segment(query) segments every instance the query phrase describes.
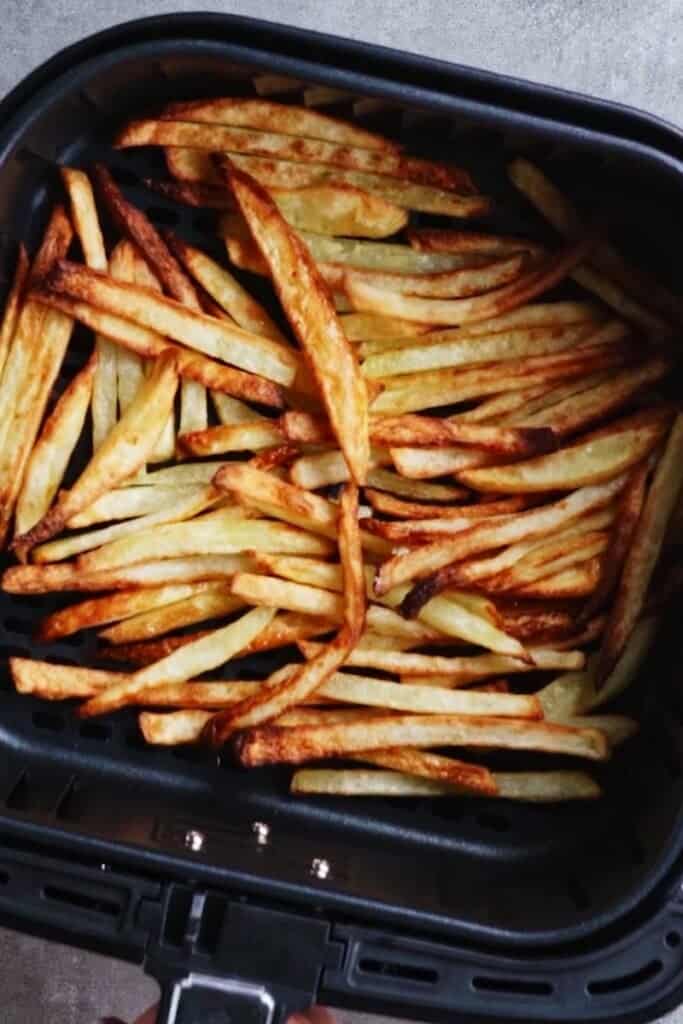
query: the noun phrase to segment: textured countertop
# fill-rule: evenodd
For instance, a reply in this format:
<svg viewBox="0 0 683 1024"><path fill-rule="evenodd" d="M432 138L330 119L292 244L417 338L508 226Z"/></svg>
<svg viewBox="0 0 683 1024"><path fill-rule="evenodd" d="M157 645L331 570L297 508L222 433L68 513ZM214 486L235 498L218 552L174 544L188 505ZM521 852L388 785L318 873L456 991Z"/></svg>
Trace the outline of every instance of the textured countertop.
<svg viewBox="0 0 683 1024"><path fill-rule="evenodd" d="M636 106L680 124L683 93L683 1L653 0L645 7L640 0L439 0L253 0L198 0L194 3L131 0L4 0L2 7L3 56L0 65L0 91L2 95L34 67L62 47L100 29L140 16L201 9L242 14L316 29L557 85ZM0 986L3 1024L93 1024L108 1013L130 1020L154 1000L155 987L137 968L0 930ZM669 1024L683 1024L682 1010L666 1019ZM344 1022L358 1024L360 1015L344 1014Z"/></svg>

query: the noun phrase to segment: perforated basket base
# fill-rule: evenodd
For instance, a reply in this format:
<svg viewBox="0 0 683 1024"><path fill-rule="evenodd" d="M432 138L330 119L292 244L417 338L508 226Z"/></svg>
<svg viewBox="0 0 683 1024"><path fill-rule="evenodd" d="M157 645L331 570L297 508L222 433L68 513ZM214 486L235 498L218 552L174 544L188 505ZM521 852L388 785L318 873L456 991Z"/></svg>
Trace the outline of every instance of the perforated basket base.
<svg viewBox="0 0 683 1024"><path fill-rule="evenodd" d="M681 845L683 709L676 684L677 635L674 615L628 704L642 718L642 734L597 773L607 790L601 803L556 807L515 806L493 801L359 800L291 799L287 793L289 769L242 772L199 749L167 751L144 747L133 712L81 723L65 708L14 695L4 668L0 752L4 827L14 832L51 824L58 842L88 859L88 836L95 859L106 842L112 857L131 858L167 875L187 873L184 843L187 830L200 827L208 839L191 872L231 887L331 908L348 917L399 922L410 929L466 936L482 945L526 948L545 943L567 946L579 938L608 928L668 886ZM167 99L249 91L252 69L295 72L290 62L216 41L167 39L131 45L86 61L48 85L6 125L0 141L0 216L5 280L18 238L36 243L59 187L54 162L84 165L103 159L123 183L129 196L155 219L217 254L221 252L206 214L173 205L135 185L136 176L165 174L158 154L147 151L116 153L108 147L115 128L128 116L153 111ZM533 154L591 210L619 224L625 247L666 279L678 272L680 185L670 162L646 147L532 120L481 104L474 118L471 104L450 94L430 101L414 87L369 80L355 69L340 75L299 61L297 77L333 81L359 93L384 92L409 106L419 99L425 109L390 115L384 126L410 143L411 152L450 158L470 168L481 187L501 200L499 216L480 227L550 235L505 181L504 164L512 153ZM96 642L87 635L45 648L34 643L34 627L42 615L67 599L1 597L0 648L4 653L51 658L61 662L97 664ZM333 867L325 885L311 882L310 866L314 857L326 858ZM269 824L272 840L266 849L256 848L251 825L257 820ZM65 369L85 356L89 343L84 333ZM499 762L521 767L534 762L510 757ZM264 286L255 278L245 278L257 292Z"/></svg>

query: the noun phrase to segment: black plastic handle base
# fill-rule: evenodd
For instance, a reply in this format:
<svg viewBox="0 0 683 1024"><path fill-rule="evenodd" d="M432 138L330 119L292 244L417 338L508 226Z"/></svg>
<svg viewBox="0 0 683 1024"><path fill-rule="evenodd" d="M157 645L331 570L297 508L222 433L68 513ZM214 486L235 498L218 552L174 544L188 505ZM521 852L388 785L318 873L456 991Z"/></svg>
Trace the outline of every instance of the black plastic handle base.
<svg viewBox="0 0 683 1024"><path fill-rule="evenodd" d="M196 973L192 973L167 988L162 997L156 1024L277 1024L282 1018L272 994L265 986L253 985L234 978L222 978Z"/></svg>

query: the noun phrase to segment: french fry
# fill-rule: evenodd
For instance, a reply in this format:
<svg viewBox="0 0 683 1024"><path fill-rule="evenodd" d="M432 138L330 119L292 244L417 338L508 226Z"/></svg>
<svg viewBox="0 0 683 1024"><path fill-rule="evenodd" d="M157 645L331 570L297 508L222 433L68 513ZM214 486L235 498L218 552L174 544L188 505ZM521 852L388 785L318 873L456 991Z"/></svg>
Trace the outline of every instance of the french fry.
<svg viewBox="0 0 683 1024"><path fill-rule="evenodd" d="M306 164L321 164L372 175L385 175L409 182L449 191L458 188L462 182L462 174L457 171L451 172L447 166L406 156L395 149L369 149L249 127L213 123L209 125L182 120L161 121L149 119L129 122L116 138L115 147L123 148L153 145L176 148L185 148L290 161Z"/></svg>
<svg viewBox="0 0 683 1024"><path fill-rule="evenodd" d="M513 592L537 581L556 574L596 556L602 555L608 546L609 536L606 531L594 531L581 535L562 539L563 551L554 557L534 561L534 553L532 552L511 569L492 577L485 578L479 586L488 593Z"/></svg>
<svg viewBox="0 0 683 1024"><path fill-rule="evenodd" d="M142 466L155 443L172 408L177 385L177 375L173 356L161 355L133 403L99 448L70 491L62 493L53 507L31 530L15 539L13 547L23 555L37 544L55 536L71 518L103 494L134 473Z"/></svg>
<svg viewBox="0 0 683 1024"><path fill-rule="evenodd" d="M164 120L180 120L212 124L225 124L265 131L273 131L373 150L388 152L398 152L398 147L389 140L348 122L297 106L295 107L270 101L229 97L168 104L159 115ZM265 80L278 78L275 88L269 88L269 92L287 91L300 88L302 84L274 76L260 76L254 79L254 85L259 95L268 95L263 90Z"/></svg>
<svg viewBox="0 0 683 1024"><path fill-rule="evenodd" d="M256 75L251 79L255 90L258 96L268 96L283 93L289 93L302 91L304 87L302 82L287 76L269 73Z"/></svg>
<svg viewBox="0 0 683 1024"><path fill-rule="evenodd" d="M88 698L121 681L123 677L123 673L84 668L79 666L59 665L27 658L13 657L9 659L10 672L17 692L26 695L34 695L46 700L61 700L73 698Z"/></svg>
<svg viewBox="0 0 683 1024"><path fill-rule="evenodd" d="M120 346L114 347L116 366L116 387L120 412L123 413L132 403L144 377L144 366L140 355ZM132 283L136 281L137 255L131 243L125 238L115 248L112 253L109 268L110 275L121 282ZM112 344L104 339L105 344Z"/></svg>
<svg viewBox="0 0 683 1024"><path fill-rule="evenodd" d="M439 228L412 228L407 231L408 241L412 247L419 251L430 252L486 253L495 256L514 254L522 251L534 255L540 255L543 249L537 243L527 238L495 234Z"/></svg>
<svg viewBox="0 0 683 1024"><path fill-rule="evenodd" d="M516 591L516 595L520 597L556 600L567 599L576 599L592 595L599 581L601 566L601 561L599 557L593 557L551 576L547 576L537 581L521 587Z"/></svg>
<svg viewBox="0 0 683 1024"><path fill-rule="evenodd" d="M203 356L199 353L168 342L161 335L150 329L99 309L93 304L76 299L43 286L32 289L36 301L63 312L145 358L154 358L169 349L176 357L179 375L184 379L198 382L210 388L277 408L282 407L284 403L282 392L278 385L255 374L244 372Z"/></svg>
<svg viewBox="0 0 683 1024"><path fill-rule="evenodd" d="M20 313L23 294L28 277L29 269L29 263L26 248L22 242L19 247L16 267L11 287L7 297L0 327L0 380L12 344Z"/></svg>
<svg viewBox="0 0 683 1024"><path fill-rule="evenodd" d="M568 489L597 484L623 473L648 455L667 432L671 421L671 410L657 408L622 419L587 436L572 446L523 462L508 466L467 469L459 474L459 479L467 485L480 490L504 493L529 493Z"/></svg>
<svg viewBox="0 0 683 1024"><path fill-rule="evenodd" d="M28 460L21 489L17 502L15 518L15 533L22 534L31 529L47 512L61 482L74 449L81 434L92 395L93 381L96 374L98 355L96 351L83 368L73 379L61 396L47 420Z"/></svg>
<svg viewBox="0 0 683 1024"><path fill-rule="evenodd" d="M352 757L351 759L406 773L409 775L451 784L483 795L492 796L497 794L497 788L493 774L484 766L472 764L429 752L405 747L406 748L391 748L369 751Z"/></svg>
<svg viewBox="0 0 683 1024"><path fill-rule="evenodd" d="M180 434L178 439L181 447L189 454L199 456L211 456L229 452L246 451L255 451L279 445L283 440L283 434L278 422L265 420L253 422L217 426Z"/></svg>
<svg viewBox="0 0 683 1024"><path fill-rule="evenodd" d="M123 285L104 275L68 261L62 261L51 271L46 283L49 289L100 308L105 312L128 319L141 326L165 334L189 348L224 361L282 384L291 384L295 376L297 361L295 354L281 344L245 331L241 328L182 305L174 300L137 285Z"/></svg>
<svg viewBox="0 0 683 1024"><path fill-rule="evenodd" d="M76 563L13 566L5 570L2 579L2 589L9 593L34 594L68 591L95 591L153 587L175 583L190 583L231 578L236 572L246 571L254 566L249 555L238 554L218 556L199 556L144 562L111 570L85 574Z"/></svg>
<svg viewBox="0 0 683 1024"><path fill-rule="evenodd" d="M367 486L363 494L375 511L403 519L423 520L436 519L476 519L515 513L528 507L527 500L521 495L473 505L461 505L453 504L445 505L421 503L417 501L408 501L383 492ZM463 489L462 495L463 499L467 492Z"/></svg>
<svg viewBox="0 0 683 1024"><path fill-rule="evenodd" d="M402 715L345 725L305 726L293 731L272 724L249 730L236 738L235 743L237 757L242 764L252 766L278 762L297 763L326 756L341 756L379 747L398 746L428 747L432 746L495 747L565 753L594 760L604 760L608 755L607 743L601 732L589 729L574 729L543 722L520 722L464 716L421 716Z"/></svg>
<svg viewBox="0 0 683 1024"><path fill-rule="evenodd" d="M503 607L498 609L501 621L501 627L510 635L522 641L533 640L538 637L559 636L570 634L574 623L574 617L564 610L527 604L521 606ZM554 643L560 643L555 639Z"/></svg>
<svg viewBox="0 0 683 1024"><path fill-rule="evenodd" d="M348 283L366 283L378 288L407 295L441 299L468 297L481 294L515 280L519 275L525 264L524 254L518 254L478 267L466 267L461 269L422 275L412 275L364 269L343 268L341 278L337 276L335 264L324 264L323 268L335 268L329 276L324 269L323 274L330 285L336 285Z"/></svg>
<svg viewBox="0 0 683 1024"><path fill-rule="evenodd" d="M210 484L202 488L188 489L180 493L176 500L158 511L130 520L76 535L70 535L42 545L34 549L33 556L35 561L39 563L62 561L112 542L164 524L188 519L220 502L220 494Z"/></svg>
<svg viewBox="0 0 683 1024"><path fill-rule="evenodd" d="M134 703L137 694L159 683L183 682L223 664L235 656L273 620L275 610L257 608L250 611L231 624L212 631L200 639L179 648L160 660L140 670L123 682L113 686L92 698L78 709L81 717L89 717L115 710L127 704Z"/></svg>
<svg viewBox="0 0 683 1024"><path fill-rule="evenodd" d="M384 594L395 585L426 576L452 563L458 563L481 552L543 535L560 528L588 513L608 505L623 488L626 477L622 475L604 483L582 488L554 503L527 511L506 519L501 525L494 520L477 523L460 536L449 541L432 544L404 555L400 554L385 562L378 571L375 583L375 594ZM443 589L448 583L446 573L438 580L437 589ZM431 596L438 591L429 582L424 590Z"/></svg>
<svg viewBox="0 0 683 1024"><path fill-rule="evenodd" d="M379 196L351 184L322 184L296 189L270 189L270 193L284 217L295 228L325 235L356 236L379 239L395 234L407 225L408 215L405 209Z"/></svg>
<svg viewBox="0 0 683 1024"><path fill-rule="evenodd" d="M318 690L341 665L360 637L365 622L365 586L358 520L358 492L355 485L347 484L342 494L339 515L339 547L345 586L343 626L334 639L309 661L286 678L271 677L259 693L228 711L220 713L205 726L203 736L214 747L220 747L235 731L267 721L278 716Z"/></svg>
<svg viewBox="0 0 683 1024"><path fill-rule="evenodd" d="M286 524L262 520L249 520L240 509L221 509L217 512L186 522L171 523L145 530L109 543L82 556L79 560L80 567L87 572L126 566L152 559L187 557L199 555L234 555L253 550L268 550L286 553L325 556L331 551L331 543L327 539Z"/></svg>
<svg viewBox="0 0 683 1024"><path fill-rule="evenodd" d="M470 366L498 360L513 360L522 357L553 354L570 348L589 335L592 326L580 323L549 327L519 327L486 335L470 333L467 327L443 331L436 331L426 337L415 339L412 345L401 345L364 359L363 371L366 376L377 378L458 366Z"/></svg>
<svg viewBox="0 0 683 1024"><path fill-rule="evenodd" d="M69 196L72 218L82 249L86 265L100 271L107 272L108 263L92 188L88 175L82 171L62 166L61 171L62 181ZM107 338L96 335L96 346L98 361L93 385L92 402L93 452L97 449L116 423L117 418L115 381L117 356L115 348Z"/></svg>
<svg viewBox="0 0 683 1024"><path fill-rule="evenodd" d="M365 342L371 339L386 339L397 340L407 338L412 339L422 336L432 330L431 325L412 324L402 319L385 317L380 315L357 313L346 313L339 317L348 340L352 342Z"/></svg>
<svg viewBox="0 0 683 1024"><path fill-rule="evenodd" d="M120 592L105 597L90 599L49 614L41 623L38 634L40 639L47 642L67 636L84 629L120 621L142 613L168 605L199 593L214 585L207 583L196 583L192 584L180 584Z"/></svg>
<svg viewBox="0 0 683 1024"><path fill-rule="evenodd" d="M250 553L258 569L275 576L315 588L337 592L341 594L343 590L343 576L340 563L325 562L311 558L256 552Z"/></svg>
<svg viewBox="0 0 683 1024"><path fill-rule="evenodd" d="M382 468L372 468L368 475L368 484L373 488L407 498L429 501L456 501L464 496L464 490L451 484L429 483L407 480L390 470Z"/></svg>
<svg viewBox="0 0 683 1024"><path fill-rule="evenodd" d="M240 502L257 509L266 514L332 539L336 539L338 510L330 500L308 492L299 487L279 480L272 475L242 463L230 463L219 470L214 479L215 485L225 492L234 494ZM381 540L361 531L362 541L367 550L381 554L387 552L387 545Z"/></svg>
<svg viewBox="0 0 683 1024"><path fill-rule="evenodd" d="M249 573L237 573L232 582L232 592L250 604L284 609L310 615L318 615L334 622L340 621L343 615L344 603L342 596L325 591L317 587Z"/></svg>
<svg viewBox="0 0 683 1024"><path fill-rule="evenodd" d="M348 467L342 452L335 450L302 456L294 461L290 470L290 478L294 484L307 490L315 490L326 486L345 482L350 479ZM371 450L368 474L372 473L376 459Z"/></svg>
<svg viewBox="0 0 683 1024"><path fill-rule="evenodd" d="M494 780L498 790L497 794L498 798L539 803L543 803L582 799L594 799L601 796L601 786L583 771L560 770L543 772L494 772Z"/></svg>
<svg viewBox="0 0 683 1024"><path fill-rule="evenodd" d="M299 188L317 186L327 183L349 185L381 197L398 206L419 211L462 217L473 217L487 214L491 208L491 202L486 196L465 195L387 175L354 170L315 163L304 163L245 154L232 151L229 157L235 166L251 176L266 188ZM168 169L172 175L182 181L217 184L221 182L210 155L205 151L166 146L165 153ZM434 256L449 256L439 253Z"/></svg>
<svg viewBox="0 0 683 1024"><path fill-rule="evenodd" d="M131 643L162 635L169 632L212 619L223 618L244 607L244 602L230 593L230 588L223 583L198 584L204 589L156 609L141 612L98 633L99 638L113 644Z"/></svg>
<svg viewBox="0 0 683 1024"><path fill-rule="evenodd" d="M631 633L644 604L647 590L659 555L669 519L677 501L683 479L683 417L679 414L676 418L661 458L654 472L653 479L638 520L624 565L602 644L598 679L603 682L613 668Z"/></svg>
<svg viewBox="0 0 683 1024"><path fill-rule="evenodd" d="M211 483L218 470L227 463L223 461L205 461L207 462L178 464L158 469L147 474L144 481L147 486L156 486L160 484L170 486L186 487Z"/></svg>
<svg viewBox="0 0 683 1024"><path fill-rule="evenodd" d="M284 336L266 311L240 284L229 272L200 250L190 245L178 236L167 232L165 237L175 255L186 266L188 270L224 310L229 313L236 323L246 330L281 343L285 343Z"/></svg>
<svg viewBox="0 0 683 1024"><path fill-rule="evenodd" d="M449 421L432 417L406 414L402 416L372 417L370 424L370 437L375 444L396 447L404 445L422 445L430 447L445 447L459 444L511 455L521 455L531 452L542 452L553 451L556 445L554 432L547 428L509 428Z"/></svg>
<svg viewBox="0 0 683 1024"><path fill-rule="evenodd" d="M238 204L269 266L276 290L307 357L323 399L333 429L353 477L359 485L365 483L369 458L367 415L367 393L352 351L344 335L313 261L295 233L288 227L265 191L247 176L231 167L229 161L222 164Z"/></svg>
<svg viewBox="0 0 683 1024"><path fill-rule="evenodd" d="M403 295L378 288L364 282L354 281L350 274L346 275L344 285L348 297L356 310L400 317L407 320L435 324L454 325L486 320L518 307L553 287L567 276L584 258L592 243L590 239L575 244L548 259L542 267L528 271L510 283L479 296L459 299L428 299Z"/></svg>

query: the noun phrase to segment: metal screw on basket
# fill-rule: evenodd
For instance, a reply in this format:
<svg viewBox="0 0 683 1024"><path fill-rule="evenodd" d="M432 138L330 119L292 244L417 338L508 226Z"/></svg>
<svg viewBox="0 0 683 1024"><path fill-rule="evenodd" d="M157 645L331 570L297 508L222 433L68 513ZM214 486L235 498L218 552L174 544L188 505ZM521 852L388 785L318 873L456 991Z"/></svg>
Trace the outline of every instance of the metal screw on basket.
<svg viewBox="0 0 683 1024"><path fill-rule="evenodd" d="M261 821L254 821L252 824L252 832L254 833L257 845L264 846L269 843L270 827L268 824Z"/></svg>
<svg viewBox="0 0 683 1024"><path fill-rule="evenodd" d="M192 829L186 832L184 839L184 843L187 848L194 852L200 852L203 848L205 840L205 836L202 832Z"/></svg>
<svg viewBox="0 0 683 1024"><path fill-rule="evenodd" d="M331 866L328 860L316 857L311 861L310 873L316 878L322 880L327 879L331 872Z"/></svg>

